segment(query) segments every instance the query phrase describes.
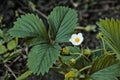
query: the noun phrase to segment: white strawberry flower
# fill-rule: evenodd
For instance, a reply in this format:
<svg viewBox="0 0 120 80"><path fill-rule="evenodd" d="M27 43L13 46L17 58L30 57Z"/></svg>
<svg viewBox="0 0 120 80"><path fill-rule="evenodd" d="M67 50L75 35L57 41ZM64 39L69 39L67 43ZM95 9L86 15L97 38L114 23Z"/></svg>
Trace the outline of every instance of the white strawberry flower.
<svg viewBox="0 0 120 80"><path fill-rule="evenodd" d="M71 38L69 40L72 44L76 46L80 45L83 41L84 39L82 33L77 33L79 34L72 34Z"/></svg>

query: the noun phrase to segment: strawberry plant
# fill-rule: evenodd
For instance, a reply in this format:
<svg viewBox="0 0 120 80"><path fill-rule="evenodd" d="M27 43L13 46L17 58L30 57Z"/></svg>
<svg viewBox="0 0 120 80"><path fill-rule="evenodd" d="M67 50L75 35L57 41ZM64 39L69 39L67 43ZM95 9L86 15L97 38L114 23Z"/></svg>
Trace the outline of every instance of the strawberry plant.
<svg viewBox="0 0 120 80"><path fill-rule="evenodd" d="M120 77L120 60L119 62L120 56L120 46L119 48L120 42L120 35L119 37L120 31L120 22L119 20L111 19L101 19L97 24L100 29L100 33L96 36L101 40L102 44L99 47L94 50L92 50L88 48L84 49L81 44L84 40L84 34L80 33L75 33L74 31L75 29L79 29L81 28L76 28L77 24L77 12L67 7L63 7L61 6L53 9L53 10L47 18L47 23L48 21L49 26L46 26L42 19L40 19L37 15L31 14L27 14L23 15L19 18L17 20L14 24L13 28L10 29L9 32L12 37L29 39L29 42L26 41L31 48L28 55L27 65L29 69L28 71L27 71L17 79L19 80L25 78L25 75L29 75L32 73L38 75L43 75L49 71L49 70L53 70L57 71L65 76L65 80L97 80L118 80L117 76L118 77ZM71 46L65 45L66 46L61 46L61 44L64 44L67 43L71 44Z"/></svg>

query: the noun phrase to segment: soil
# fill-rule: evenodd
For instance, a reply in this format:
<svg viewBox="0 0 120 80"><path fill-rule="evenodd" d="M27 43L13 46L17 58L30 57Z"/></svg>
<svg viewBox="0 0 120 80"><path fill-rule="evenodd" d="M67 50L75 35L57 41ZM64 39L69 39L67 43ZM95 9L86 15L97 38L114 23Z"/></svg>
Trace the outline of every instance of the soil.
<svg viewBox="0 0 120 80"><path fill-rule="evenodd" d="M39 15L40 19L41 17L46 23L46 18L55 6L67 6L71 8L76 10L79 16L77 17L79 18L78 25L83 26L83 27L89 25L95 25L97 21L99 21L100 18L107 18L105 17L119 19L120 21L120 1L118 0L0 0L0 16L2 16L3 17L2 22L3 26L1 27L0 28L9 28L13 27L13 23L16 19L18 17L23 14L29 13L33 13ZM81 30L79 31L82 32L85 38L85 40L83 44L83 47L88 47L91 49L93 49L100 44L99 40L96 38L96 34L97 34L99 30L98 27L97 27L95 32L91 31L89 32ZM23 51L23 55L20 56L18 60L16 60L10 67L16 74L18 76L24 72L26 70L27 70L26 66L23 65L26 65L26 58L24 58L25 53ZM49 72L49 73L44 76L37 76L33 75L29 76L26 80L63 80L64 76L56 72L50 71ZM3 76L4 74L4 70L6 70L6 69L2 63L0 63L0 76ZM35 4L36 10L33 10L30 4L30 1ZM11 77L10 80L14 80L14 77Z"/></svg>

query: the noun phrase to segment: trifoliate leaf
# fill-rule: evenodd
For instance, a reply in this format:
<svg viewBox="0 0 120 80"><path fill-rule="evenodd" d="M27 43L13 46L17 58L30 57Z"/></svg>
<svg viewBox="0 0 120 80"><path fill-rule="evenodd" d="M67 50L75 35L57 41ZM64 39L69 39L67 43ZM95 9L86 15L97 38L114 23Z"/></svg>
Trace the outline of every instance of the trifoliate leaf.
<svg viewBox="0 0 120 80"><path fill-rule="evenodd" d="M59 50L60 48L58 44L52 45L54 46L47 44L40 44L42 45L37 45L31 49L31 50L28 57L28 66L29 68L32 72L37 74L37 75L41 74L44 75L47 71L48 73L49 68L54 64L52 63L56 63L55 62L58 58L60 50L59 52Z"/></svg>
<svg viewBox="0 0 120 80"><path fill-rule="evenodd" d="M69 8L65 7L57 7L53 9L53 10L48 17L48 21L52 30L52 31L54 35L54 40L57 42L68 42L70 37L74 30L77 25L77 13L73 10Z"/></svg>

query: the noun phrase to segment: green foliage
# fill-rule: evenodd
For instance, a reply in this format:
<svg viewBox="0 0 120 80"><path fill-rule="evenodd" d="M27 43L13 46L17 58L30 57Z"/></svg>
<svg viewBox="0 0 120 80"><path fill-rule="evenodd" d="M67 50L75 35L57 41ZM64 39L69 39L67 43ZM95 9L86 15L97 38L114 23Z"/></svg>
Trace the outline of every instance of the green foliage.
<svg viewBox="0 0 120 80"><path fill-rule="evenodd" d="M7 45L8 50L12 50L16 48L17 44L15 40L12 40L8 42Z"/></svg>
<svg viewBox="0 0 120 80"><path fill-rule="evenodd" d="M80 51L79 47L73 46L75 47L69 46L62 48L62 54L67 55L77 53L81 52Z"/></svg>
<svg viewBox="0 0 120 80"><path fill-rule="evenodd" d="M5 63L11 59L19 54L21 50L16 50L16 48L18 44L17 38L14 39L14 38L10 36L7 29L6 29L1 30L0 28L0 53L1 55L0 56L2 57L2 61Z"/></svg>
<svg viewBox="0 0 120 80"><path fill-rule="evenodd" d="M70 60L74 59L75 61L74 63L73 61L74 65L76 61L76 59L78 56L82 56L79 54L72 54L68 56L60 56L62 57L62 61L65 62L63 63L69 66L71 66L72 61Z"/></svg>
<svg viewBox="0 0 120 80"><path fill-rule="evenodd" d="M27 71L17 78L16 80L23 80L28 77L28 76L32 74L32 72L28 70L29 71Z"/></svg>
<svg viewBox="0 0 120 80"><path fill-rule="evenodd" d="M90 73L93 73L99 70L109 66L113 64L115 62L115 58L114 60L113 55L109 55L105 54L95 59L92 65L92 67Z"/></svg>
<svg viewBox="0 0 120 80"><path fill-rule="evenodd" d="M18 44L17 38L15 39L9 35L8 31L7 33L8 29L0 29L0 63L1 67L0 72L2 72L2 77L1 75L0 80L9 80L12 75L9 70L8 67L5 66L8 65L14 62L10 61L13 60L16 56L17 58L18 54L22 51L18 49L17 51L16 46L17 48ZM8 70L3 70L6 69L8 69Z"/></svg>
<svg viewBox="0 0 120 80"><path fill-rule="evenodd" d="M103 55L99 57L93 62L92 67L90 71L91 76L90 76L93 80L97 80L95 79L100 80L118 80L117 77L120 76L120 71L119 73L120 69L120 63L118 62L116 62L115 57L114 59L113 55Z"/></svg>
<svg viewBox="0 0 120 80"><path fill-rule="evenodd" d="M79 55L76 59L75 65L74 63L72 66L72 67L79 70L80 69L84 67L89 65L89 62L86 56L82 55L80 57Z"/></svg>
<svg viewBox="0 0 120 80"><path fill-rule="evenodd" d="M0 28L0 37L3 38L4 36L4 34L2 30Z"/></svg>
<svg viewBox="0 0 120 80"><path fill-rule="evenodd" d="M11 59L17 56L21 53L22 50L21 49L19 50L20 49L16 50L10 53L8 51L7 53L3 55L4 59L3 62L5 63L9 61Z"/></svg>
<svg viewBox="0 0 120 80"><path fill-rule="evenodd" d="M4 45L0 45L0 54L2 54L6 52L7 50L5 46Z"/></svg>
<svg viewBox="0 0 120 80"><path fill-rule="evenodd" d="M37 45L32 48L28 57L28 66L33 73L37 73L37 75L41 74L44 75L46 71L47 73L49 69L49 68L53 66L51 65L56 62L55 61L58 59L59 54L60 50L59 52L60 49L58 44L54 45L42 44L41 45Z"/></svg>
<svg viewBox="0 0 120 80"><path fill-rule="evenodd" d="M32 46L28 56L27 64L30 70L31 71L26 71L24 74L17 78L17 80L21 80L25 78L31 74L32 73L39 75L43 75L48 72L50 67L53 70L64 70L60 72L64 74L66 74L65 75L72 70L75 70L76 76L74 77L70 77L75 75L72 74L68 75L68 78L76 80L74 79L81 79L96 80L116 80L118 79L116 78L120 76L120 65L119 61L115 61L117 60L113 54L115 53L111 53L111 49L106 49L108 48L104 47L104 51L100 46L100 49L90 50L92 49L82 49L79 47L74 47L68 46L64 47L61 51L61 46L59 45L60 43L69 42L69 39L74 30L77 25L77 15L75 11L67 7L55 7L48 17L48 22L49 26L47 28L49 29L46 29L46 27L43 22L38 16L33 14L29 14L23 15L19 18L17 20L14 24L13 28L9 30L11 36L21 38L25 38L25 39L29 45L30 46ZM120 22L119 20L109 19L104 19L106 20L101 20L98 24L100 27L103 37L103 38L107 43L113 50L116 53L120 53L120 46L119 48L120 42L120 35L119 37L120 31ZM3 50L2 55L6 52L4 48L8 48L7 51L12 51L17 45L15 40L8 39L10 40L8 42L6 39L7 43L7 47L5 46L3 47L3 42L2 45L1 50ZM18 54L21 50L16 51L9 54L4 55L4 58L6 58L4 62L8 61L9 57L13 57ZM3 37L4 35L2 31L0 31L0 39L4 40L5 38ZM53 64L57 65L52 68ZM106 45L104 43L103 46L105 46Z"/></svg>
<svg viewBox="0 0 120 80"><path fill-rule="evenodd" d="M40 19L39 18L37 15L29 14L25 14L27 15L22 15L20 19L19 17L15 23L14 22L14 27L11 29L9 31L12 36L22 38L30 37L36 39L37 38L38 39L39 37L39 42L42 43L44 43L48 41L48 37L47 32L42 20Z"/></svg>
<svg viewBox="0 0 120 80"><path fill-rule="evenodd" d="M57 7L53 9L53 10L48 17L48 21L50 25L50 27L52 30L54 36L52 36L55 41L58 42L68 42L70 37L74 30L74 28L78 25L76 24L77 22L77 15L75 11L70 9L71 8L63 7Z"/></svg>
<svg viewBox="0 0 120 80"><path fill-rule="evenodd" d="M93 80L97 80L95 79L100 80L119 80L116 78L120 76L120 71L119 73L120 69L120 63L116 63L116 64L110 66L100 70L92 74L91 77Z"/></svg>
<svg viewBox="0 0 120 80"><path fill-rule="evenodd" d="M32 14L30 14L22 15L20 19L19 17L15 23L14 22L14 27L11 29L9 31L11 35L11 36L21 38L25 38L29 39L29 41L30 45L34 46L30 51L28 58L28 62L27 64L29 68L32 72L37 74L37 75L41 74L44 75L55 62L57 60L61 49L58 43L63 42L68 42L68 40L73 32L75 27L76 27L77 21L77 15L75 11L70 9L71 8L63 7L58 7L54 8L50 15L48 17L49 27L48 32L44 25L42 20L37 17L39 16Z"/></svg>
<svg viewBox="0 0 120 80"><path fill-rule="evenodd" d="M70 46L68 46L70 52L74 54L75 53L79 53L80 52L80 48L75 46L74 47Z"/></svg>
<svg viewBox="0 0 120 80"><path fill-rule="evenodd" d="M12 38L8 32L9 31L5 29L3 30L0 29L0 45L1 45L11 40L13 37Z"/></svg>
<svg viewBox="0 0 120 80"><path fill-rule="evenodd" d="M120 54L120 20L116 20L112 18L113 19L108 19L106 18L105 20L101 19L99 23L98 21L98 24L103 35L104 40L105 40L110 47L112 50L113 48L113 50L116 54Z"/></svg>

